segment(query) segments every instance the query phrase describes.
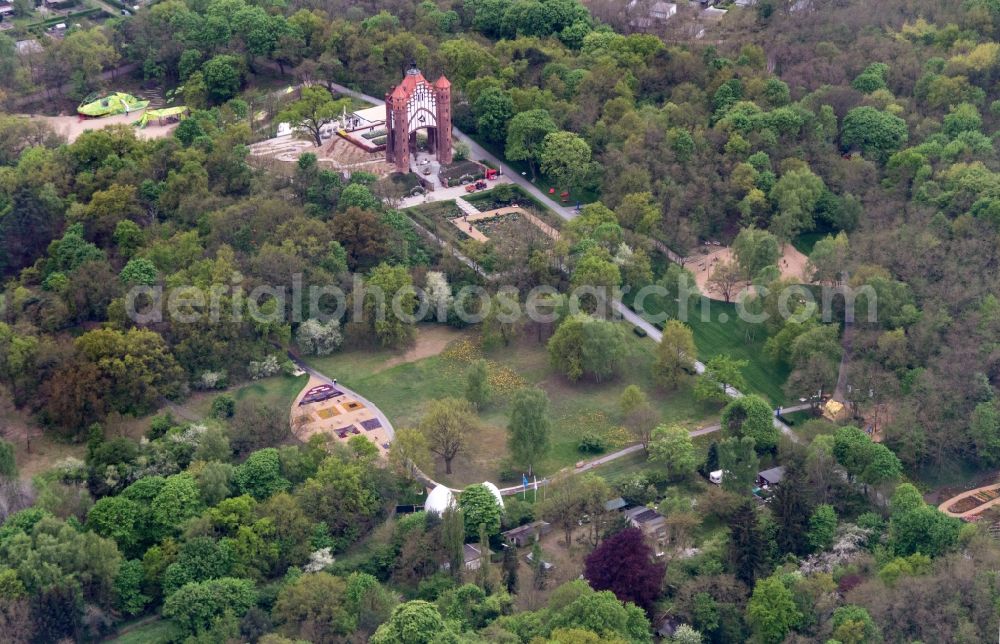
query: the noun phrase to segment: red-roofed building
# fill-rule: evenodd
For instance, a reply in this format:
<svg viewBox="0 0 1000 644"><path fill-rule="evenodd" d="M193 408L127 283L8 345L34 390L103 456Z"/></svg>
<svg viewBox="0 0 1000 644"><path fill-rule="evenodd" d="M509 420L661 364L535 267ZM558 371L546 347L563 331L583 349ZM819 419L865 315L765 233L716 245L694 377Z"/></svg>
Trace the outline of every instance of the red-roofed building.
<svg viewBox="0 0 1000 644"><path fill-rule="evenodd" d="M386 161L395 164L397 172L410 172L410 152L415 147L417 130L423 129L427 131L429 151L435 154L437 161L442 164L450 164L452 160L452 132L450 94L450 83L443 75L431 85L414 64L406 73L401 83L386 94Z"/></svg>

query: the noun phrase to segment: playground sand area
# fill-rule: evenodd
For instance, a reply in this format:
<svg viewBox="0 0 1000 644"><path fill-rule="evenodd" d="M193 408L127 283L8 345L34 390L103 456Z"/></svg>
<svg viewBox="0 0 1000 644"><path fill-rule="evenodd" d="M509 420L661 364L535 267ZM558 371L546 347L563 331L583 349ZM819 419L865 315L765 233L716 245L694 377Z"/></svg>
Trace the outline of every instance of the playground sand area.
<svg viewBox="0 0 1000 644"><path fill-rule="evenodd" d="M698 248L693 254L685 258L685 267L693 274L699 290L708 297L714 299L723 299L723 294L709 285L709 280L714 270L719 266L735 260L734 253L730 247L706 244ZM778 262L781 278L791 278L805 283L809 283L807 266L809 258L790 244L785 244L782 255Z"/></svg>
<svg viewBox="0 0 1000 644"><path fill-rule="evenodd" d="M292 406L291 417L293 432L298 439L305 442L314 434L323 433L338 441L346 442L354 436L364 436L374 444L383 455L387 452L390 441L386 428L382 424L376 412L333 385L313 376L302 391L297 396ZM304 399L318 389L324 387L333 388L336 395L314 402L303 402Z"/></svg>
<svg viewBox="0 0 1000 644"><path fill-rule="evenodd" d="M47 116L41 115L24 115L34 120L41 120L49 124L53 131L66 138L67 142L71 143L86 131L99 130L114 125L126 125L131 127L133 123L141 118L145 109L125 114L121 114L98 118L89 118L76 115ZM168 137L176 127L176 123L161 125L150 123L144 128L133 128L138 138L143 139L154 139Z"/></svg>

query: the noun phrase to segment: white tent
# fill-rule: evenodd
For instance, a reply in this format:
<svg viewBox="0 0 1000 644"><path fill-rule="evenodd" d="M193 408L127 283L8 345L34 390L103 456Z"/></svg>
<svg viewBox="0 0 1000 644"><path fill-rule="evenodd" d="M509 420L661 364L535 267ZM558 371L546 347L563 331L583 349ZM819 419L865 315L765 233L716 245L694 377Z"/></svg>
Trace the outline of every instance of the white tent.
<svg viewBox="0 0 1000 644"><path fill-rule="evenodd" d="M428 495L424 505L425 511L441 515L448 509L454 507L455 503L455 498L453 493L448 487L441 485L437 485Z"/></svg>
<svg viewBox="0 0 1000 644"><path fill-rule="evenodd" d="M500 491L497 486L492 483L487 481L483 483L483 486L492 493L496 500L499 507L503 510L504 508L504 502Z"/></svg>

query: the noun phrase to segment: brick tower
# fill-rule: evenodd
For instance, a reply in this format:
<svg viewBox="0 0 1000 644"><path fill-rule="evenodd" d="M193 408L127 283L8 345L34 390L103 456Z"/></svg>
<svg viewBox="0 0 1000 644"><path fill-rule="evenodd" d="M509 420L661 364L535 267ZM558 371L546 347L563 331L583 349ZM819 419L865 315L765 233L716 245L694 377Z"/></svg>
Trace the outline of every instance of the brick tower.
<svg viewBox="0 0 1000 644"><path fill-rule="evenodd" d="M416 134L419 129L426 129L429 150L434 152L438 162L443 164L452 163L452 135L450 95L450 82L442 75L433 85L427 82L414 63L406 73L402 82L386 94L386 161L395 165L396 171L405 173L410 171L410 151L416 144Z"/></svg>

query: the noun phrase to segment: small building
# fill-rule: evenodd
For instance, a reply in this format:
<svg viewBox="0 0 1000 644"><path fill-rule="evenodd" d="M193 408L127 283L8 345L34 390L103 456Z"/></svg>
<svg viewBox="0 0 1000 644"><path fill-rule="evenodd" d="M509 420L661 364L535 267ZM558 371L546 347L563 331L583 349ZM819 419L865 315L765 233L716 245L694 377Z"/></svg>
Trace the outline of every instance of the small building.
<svg viewBox="0 0 1000 644"><path fill-rule="evenodd" d="M720 469L710 472L709 477L710 482L717 485L721 485L722 480L723 476L723 470Z"/></svg>
<svg viewBox="0 0 1000 644"><path fill-rule="evenodd" d="M643 506L639 506L625 511L625 516L629 524L642 530L645 535L656 543L661 544L666 537L666 518L656 510Z"/></svg>
<svg viewBox="0 0 1000 644"><path fill-rule="evenodd" d="M658 24L663 23L674 17L677 13L677 4L672 2L667 2L663 0L656 0L650 3L644 2L640 3L640 0L630 0L627 6L627 12L633 16L630 22L633 27L644 29L650 28Z"/></svg>
<svg viewBox="0 0 1000 644"><path fill-rule="evenodd" d="M551 532L551 524L544 521L537 521L501 533L505 540L518 547L530 546L542 536Z"/></svg>
<svg viewBox="0 0 1000 644"><path fill-rule="evenodd" d="M34 54L42 53L44 50L42 46L37 39L26 39L24 40L20 40L15 42L16 51L19 56L28 56Z"/></svg>
<svg viewBox="0 0 1000 644"><path fill-rule="evenodd" d="M480 545L469 544L465 544L463 548L464 565L467 570L477 570L481 567L483 554L479 546ZM488 548L485 556L490 557L493 553Z"/></svg>
<svg viewBox="0 0 1000 644"><path fill-rule="evenodd" d="M604 505L604 509L606 512L619 511L623 509L628 505L626 501L621 497L617 497L608 501Z"/></svg>
<svg viewBox="0 0 1000 644"><path fill-rule="evenodd" d="M12 4L4 3L0 3L0 18L12 15L14 12L14 8Z"/></svg>
<svg viewBox="0 0 1000 644"><path fill-rule="evenodd" d="M785 466L778 466L773 468L759 472L756 481L758 486L764 489L773 486L782 481L785 473Z"/></svg>
<svg viewBox="0 0 1000 644"><path fill-rule="evenodd" d="M43 5L50 10L61 10L68 9L78 4L78 0L43 0Z"/></svg>
<svg viewBox="0 0 1000 644"><path fill-rule="evenodd" d="M347 117L348 123L346 124L350 130L371 127L377 125L384 125L386 120L386 110L384 102L383 104L355 111Z"/></svg>

